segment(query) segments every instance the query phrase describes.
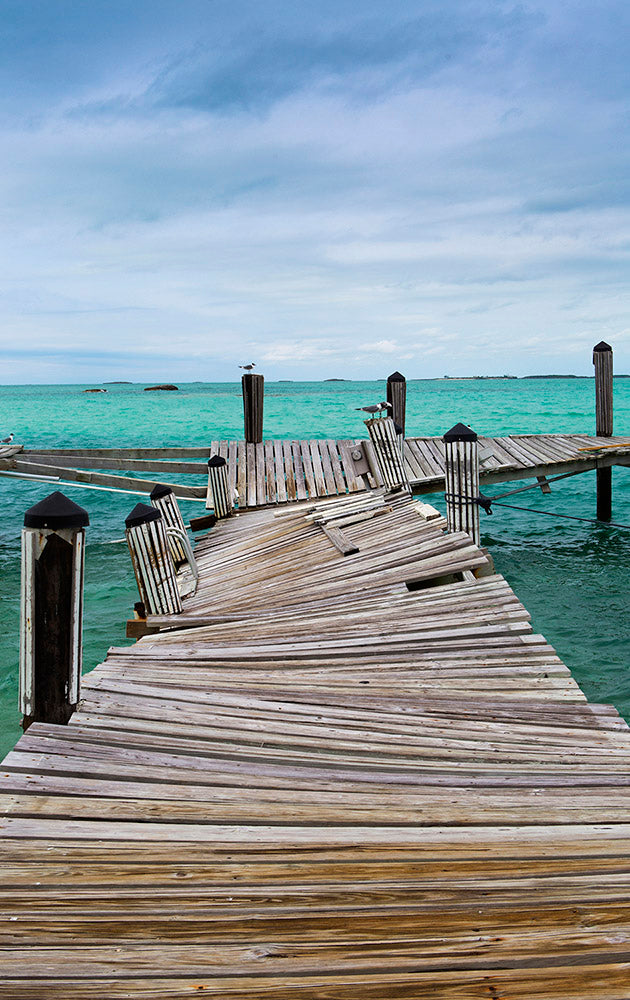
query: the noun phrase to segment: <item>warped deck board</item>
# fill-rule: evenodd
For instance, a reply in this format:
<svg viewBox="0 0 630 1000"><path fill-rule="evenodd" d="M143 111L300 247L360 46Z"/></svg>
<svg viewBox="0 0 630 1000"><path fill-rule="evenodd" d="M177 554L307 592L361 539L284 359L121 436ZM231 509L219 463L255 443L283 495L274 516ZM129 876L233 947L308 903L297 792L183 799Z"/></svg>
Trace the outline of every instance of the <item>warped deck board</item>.
<svg viewBox="0 0 630 1000"><path fill-rule="evenodd" d="M502 577L488 574L487 558L462 534L445 535L443 519L425 521L411 498L353 493L349 496L245 514L218 524L195 548L202 578L181 615L153 617L161 631L125 648L111 648L105 662L83 677L82 702L67 726L33 724L5 759L0 772L0 928L0 998L182 998L200 994L235 1000L481 1000L623 1000L630 995L630 730L612 707L590 704ZM314 451L311 443L285 480L290 496L312 487L324 494L348 472L333 447ZM258 450L255 477L231 463L233 479L259 491L261 472L284 470L296 451L279 445ZM342 556L320 524L336 524L357 551ZM417 451L436 467L437 448ZM437 584L448 568L456 574L454 583ZM425 589L408 591L409 580L425 580Z"/></svg>

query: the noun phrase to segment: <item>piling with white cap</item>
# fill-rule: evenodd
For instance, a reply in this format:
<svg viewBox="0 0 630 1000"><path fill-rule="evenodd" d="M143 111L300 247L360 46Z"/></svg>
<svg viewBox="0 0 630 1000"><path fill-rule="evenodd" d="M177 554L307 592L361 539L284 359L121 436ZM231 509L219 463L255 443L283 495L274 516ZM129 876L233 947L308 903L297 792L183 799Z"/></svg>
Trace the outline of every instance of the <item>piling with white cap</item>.
<svg viewBox="0 0 630 1000"><path fill-rule="evenodd" d="M233 503L229 488L226 460L222 456L214 455L208 460L208 501L207 506L212 506L217 519L222 519L230 516L233 511Z"/></svg>
<svg viewBox="0 0 630 1000"><path fill-rule="evenodd" d="M177 582L175 566L171 552L163 518L159 510L154 507L139 502L126 518L126 536L140 596L148 614L178 614L183 610Z"/></svg>
<svg viewBox="0 0 630 1000"><path fill-rule="evenodd" d="M150 493L151 506L160 511L166 527L175 529L179 532L186 534L186 527L175 495L171 487L163 484L157 484ZM176 567L187 561L187 553L182 541L175 532L167 533L171 551Z"/></svg>
<svg viewBox="0 0 630 1000"><path fill-rule="evenodd" d="M469 427L459 422L443 436L445 447L445 494L447 513L448 531L466 531L476 544L480 545L479 506L479 467L477 434Z"/></svg>
<svg viewBox="0 0 630 1000"><path fill-rule="evenodd" d="M82 662L82 635L85 529L89 524L88 513L57 490L25 513L22 535L22 557L19 704L25 730L33 721L66 725L79 700Z"/></svg>

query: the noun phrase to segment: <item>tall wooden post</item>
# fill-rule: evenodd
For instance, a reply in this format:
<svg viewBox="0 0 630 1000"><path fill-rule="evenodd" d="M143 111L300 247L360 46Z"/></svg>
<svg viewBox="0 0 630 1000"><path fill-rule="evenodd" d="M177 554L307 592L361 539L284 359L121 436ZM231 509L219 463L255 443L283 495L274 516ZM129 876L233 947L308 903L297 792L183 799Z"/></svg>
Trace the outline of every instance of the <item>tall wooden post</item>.
<svg viewBox="0 0 630 1000"><path fill-rule="evenodd" d="M215 455L208 460L208 496L207 507L211 506L217 519L229 517L234 509L229 489L226 460L222 457Z"/></svg>
<svg viewBox="0 0 630 1000"><path fill-rule="evenodd" d="M242 376L242 388L244 412L244 431L245 441L249 443L261 443L263 439L263 414L264 392L264 378L261 374L247 373Z"/></svg>
<svg viewBox="0 0 630 1000"><path fill-rule="evenodd" d="M479 495L479 468L477 434L473 430L459 422L444 435L446 458L445 478L448 531L466 531L476 544L480 545L479 504L475 502Z"/></svg>
<svg viewBox="0 0 630 1000"><path fill-rule="evenodd" d="M29 509L25 515L22 536L22 559L19 702L24 730L34 721L66 725L78 702L82 661L82 629L85 529L89 524L89 516L85 510L57 491Z"/></svg>
<svg viewBox="0 0 630 1000"><path fill-rule="evenodd" d="M387 377L387 391L386 398L392 407L388 415L392 417L395 423L401 429L398 433L402 434L404 439L405 433L406 399L406 379L400 372L396 371Z"/></svg>
<svg viewBox="0 0 630 1000"><path fill-rule="evenodd" d="M161 513L154 507L138 502L126 519L126 536L141 600L149 614L177 614L183 611L176 576L175 567Z"/></svg>
<svg viewBox="0 0 630 1000"><path fill-rule="evenodd" d="M611 346L602 341L593 348L593 362L595 369L596 436L610 437L613 433L613 354ZM597 508L597 518L601 520L610 520L612 515L612 469L609 467L596 470Z"/></svg>

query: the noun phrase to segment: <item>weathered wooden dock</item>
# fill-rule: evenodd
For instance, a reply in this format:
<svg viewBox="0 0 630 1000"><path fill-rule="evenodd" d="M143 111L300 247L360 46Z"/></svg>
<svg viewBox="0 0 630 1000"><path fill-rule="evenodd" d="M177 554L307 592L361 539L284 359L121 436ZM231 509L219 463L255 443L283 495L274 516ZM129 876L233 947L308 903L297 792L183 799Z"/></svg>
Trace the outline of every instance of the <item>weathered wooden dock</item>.
<svg viewBox="0 0 630 1000"><path fill-rule="evenodd" d="M227 461L230 489L237 492L241 510L346 494L383 484L371 441L356 438L337 440L269 440L256 444L243 441L213 440L207 446L182 448L54 449L34 451L12 446L12 454L0 459L0 472L22 475L48 476L67 481L149 493L157 484L167 481L178 498L206 500L207 487L171 481L170 476L186 474L207 475L207 459L216 454ZM607 469L614 465L630 466L630 443L627 437L602 437L583 435L543 434L479 437L481 484ZM410 437L404 441L404 468L411 488L420 494L444 490L445 447L441 437ZM364 459L369 469L365 477L357 472ZM151 479L137 478L148 471L154 475Z"/></svg>
<svg viewBox="0 0 630 1000"><path fill-rule="evenodd" d="M222 522L197 545L200 583L181 615L152 620L164 630L127 648L110 649L106 661L84 678L82 703L67 726L33 724L2 765L2 929L0 996L17 1000L188 997L386 1000L622 1000L630 995L630 730L612 707L590 704L546 640L532 631L526 610L467 535L443 532L443 520L421 518L412 500L404 495L350 498L247 513Z"/></svg>

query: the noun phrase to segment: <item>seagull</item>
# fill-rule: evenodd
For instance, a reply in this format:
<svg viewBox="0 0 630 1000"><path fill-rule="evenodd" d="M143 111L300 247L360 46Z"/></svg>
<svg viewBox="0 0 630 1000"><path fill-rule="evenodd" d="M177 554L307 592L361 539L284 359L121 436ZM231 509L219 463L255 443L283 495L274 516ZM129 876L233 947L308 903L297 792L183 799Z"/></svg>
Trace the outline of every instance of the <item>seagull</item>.
<svg viewBox="0 0 630 1000"><path fill-rule="evenodd" d="M10 433L8 437L2 439L0 443L5 444L11 444L12 441L14 437L14 433Z"/></svg>
<svg viewBox="0 0 630 1000"><path fill-rule="evenodd" d="M373 416L378 414L380 418L383 410L393 409L392 404L386 401L381 401L382 402L354 409L365 412L370 414Z"/></svg>
<svg viewBox="0 0 630 1000"><path fill-rule="evenodd" d="M251 364L243 365L239 365L238 367L250 373L255 366L255 363L249 363Z"/></svg>

